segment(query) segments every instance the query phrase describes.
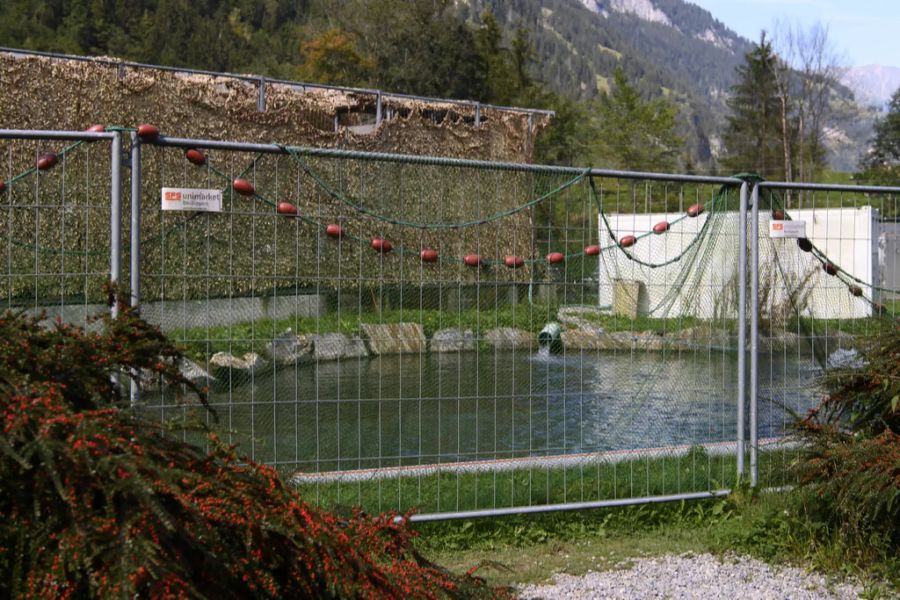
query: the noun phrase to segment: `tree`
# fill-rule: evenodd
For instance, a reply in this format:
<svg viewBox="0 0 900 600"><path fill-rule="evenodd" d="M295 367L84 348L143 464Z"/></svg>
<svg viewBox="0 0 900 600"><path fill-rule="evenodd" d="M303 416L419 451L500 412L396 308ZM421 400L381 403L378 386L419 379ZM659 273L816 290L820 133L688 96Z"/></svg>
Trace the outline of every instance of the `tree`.
<svg viewBox="0 0 900 600"><path fill-rule="evenodd" d="M875 136L873 137L871 150L862 163L864 170L859 177L874 184L893 185L900 185L900 87L894 93L891 98L887 115L877 121L874 127Z"/></svg>
<svg viewBox="0 0 900 600"><path fill-rule="evenodd" d="M0 598L473 598L508 597L472 575L455 576L426 560L412 544L413 531L387 514L372 518L358 512L340 517L306 503L294 488L281 480L275 470L239 456L199 420L192 434L206 434L210 452L184 441L151 416L130 408L117 379L149 372L193 396L216 417L204 394L179 373L180 351L157 329L140 320L119 298L119 317L101 316L92 332L60 323L47 327L43 315L28 316L21 312L0 315L0 452Z"/></svg>
<svg viewBox="0 0 900 600"><path fill-rule="evenodd" d="M800 181L814 180L825 164L824 123L831 109L830 99L840 79L841 71L837 57L829 40L827 28L817 24L805 32L799 25L779 24L775 28L775 45L778 55L776 63L776 77L782 102L783 151L785 162L785 179L792 182L795 174Z"/></svg>
<svg viewBox="0 0 900 600"><path fill-rule="evenodd" d="M357 35L360 48L375 59L376 64L371 83L379 88L399 92L450 98L479 99L484 95L485 68L475 45L474 33L465 23L455 18L450 0L382 0L376 3L354 0L336 5L334 17L345 30L351 31Z"/></svg>
<svg viewBox="0 0 900 600"><path fill-rule="evenodd" d="M593 120L594 132L594 161L622 169L659 171L674 169L682 140L675 133L677 108L663 99L645 101L627 79L623 69L618 67L614 74L614 84L608 93L603 93L592 106L595 112Z"/></svg>
<svg viewBox="0 0 900 600"><path fill-rule="evenodd" d="M336 28L331 28L302 43L301 52L305 61L298 69L298 75L301 80L340 85L361 86L367 82L375 69L376 64L373 58L364 54L358 49L353 36Z"/></svg>
<svg viewBox="0 0 900 600"><path fill-rule="evenodd" d="M726 152L722 162L725 167L733 171L754 171L767 179L783 179L785 175L783 156L786 132L782 124L782 107L777 76L778 59L763 31L760 42L753 50L745 55L745 62L737 68L737 82L732 88L727 104L731 110L723 136Z"/></svg>

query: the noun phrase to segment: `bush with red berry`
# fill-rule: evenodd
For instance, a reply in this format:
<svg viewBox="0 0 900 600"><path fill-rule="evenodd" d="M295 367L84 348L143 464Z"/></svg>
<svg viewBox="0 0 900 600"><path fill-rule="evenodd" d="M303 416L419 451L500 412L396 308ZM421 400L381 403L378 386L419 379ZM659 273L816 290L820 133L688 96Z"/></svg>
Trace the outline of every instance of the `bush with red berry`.
<svg viewBox="0 0 900 600"><path fill-rule="evenodd" d="M182 355L161 333L121 306L119 318L100 317L88 330L10 312L0 318L0 516L0 597L27 598L137 597L144 598L461 598L506 595L471 576L455 576L428 561L412 547L412 531L393 515L340 517L310 506L271 469L241 458L209 429L209 453L167 434L163 424L136 415L115 379L128 382L128 375L149 371L190 390L194 403L205 405L204 394L182 378L175 366Z"/></svg>

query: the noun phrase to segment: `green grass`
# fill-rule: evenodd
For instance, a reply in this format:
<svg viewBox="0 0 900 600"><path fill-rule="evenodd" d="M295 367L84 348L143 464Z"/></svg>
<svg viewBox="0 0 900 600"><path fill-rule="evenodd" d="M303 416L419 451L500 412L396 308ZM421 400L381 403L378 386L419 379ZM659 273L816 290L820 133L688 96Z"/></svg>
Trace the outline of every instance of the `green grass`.
<svg viewBox="0 0 900 600"><path fill-rule="evenodd" d="M502 586L547 582L556 573L582 575L588 572L628 567L634 560L649 556L691 553L709 553L723 557L729 554L748 555L775 565L792 564L820 571L832 580L854 577L863 583L865 598L895 598L900 588L900 560L889 553L870 553L841 545L837 538L801 514L802 492L767 493L741 486L727 498L554 513L413 524L419 535L417 543L430 559L455 572L473 569L490 584Z"/></svg>
<svg viewBox="0 0 900 600"><path fill-rule="evenodd" d="M362 324L385 324L405 322L421 323L426 337L431 337L435 331L445 328L472 329L477 335L497 327L513 327L537 334L548 322L557 320L558 305L523 303L481 310L475 308L458 311L427 309L393 309L378 311L361 311L330 312L318 317L295 316L283 319L262 319L230 325L182 329L168 332L169 337L186 348L188 356L201 360L216 352L228 352L238 355L248 352L262 352L269 341L289 328L296 334L342 333L349 336L360 335ZM660 333L672 332L696 325L699 321L693 318L663 319L640 316L635 319L595 313L584 313L584 318L608 331L652 331Z"/></svg>
<svg viewBox="0 0 900 600"><path fill-rule="evenodd" d="M301 494L309 501L327 508L357 506L374 513L388 511L428 513L580 502L707 491L732 487L736 482L735 459L733 455L711 456L700 446L692 448L686 455L660 458L650 458L563 468L543 468L537 467L494 473L444 473L357 482L311 483L297 485ZM760 477L763 486L783 486L791 482L787 473L788 466L795 453L791 451L773 451L760 454Z"/></svg>

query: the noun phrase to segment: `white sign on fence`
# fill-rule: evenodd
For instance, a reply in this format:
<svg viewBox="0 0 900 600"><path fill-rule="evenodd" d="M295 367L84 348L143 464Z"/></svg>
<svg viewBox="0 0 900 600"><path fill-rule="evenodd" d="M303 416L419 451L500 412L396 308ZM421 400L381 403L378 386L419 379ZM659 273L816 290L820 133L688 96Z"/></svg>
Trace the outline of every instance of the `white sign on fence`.
<svg viewBox="0 0 900 600"><path fill-rule="evenodd" d="M218 189L176 188L163 187L161 193L161 210L188 211L221 212L222 208L222 191Z"/></svg>
<svg viewBox="0 0 900 600"><path fill-rule="evenodd" d="M801 220L770 220L769 234L770 238L806 238L806 222Z"/></svg>

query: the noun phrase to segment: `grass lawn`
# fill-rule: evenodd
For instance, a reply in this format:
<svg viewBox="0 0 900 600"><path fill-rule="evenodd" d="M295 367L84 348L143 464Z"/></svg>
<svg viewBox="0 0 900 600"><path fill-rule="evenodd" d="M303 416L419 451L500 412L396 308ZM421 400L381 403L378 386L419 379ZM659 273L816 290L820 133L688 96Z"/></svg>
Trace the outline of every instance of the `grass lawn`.
<svg viewBox="0 0 900 600"><path fill-rule="evenodd" d="M566 468L534 468L482 473L443 473L363 481L300 483L297 488L309 501L327 508L358 506L372 513L388 511L429 513L581 502L708 491L731 488L737 479L734 454L710 455L703 447L697 446L680 456L626 460L616 463L602 463ZM775 487L791 484L786 472L796 450L774 450L760 453L760 478L762 486Z"/></svg>
<svg viewBox="0 0 900 600"><path fill-rule="evenodd" d="M797 514L794 493L751 493L744 487L727 498L664 504L589 510L570 513L506 517L413 525L420 535L417 543L432 560L458 573L474 568L491 586L548 582L557 573L582 575L588 572L628 567L634 560L650 556L690 553L735 554L748 555L773 564L792 564L818 570L837 579L847 576L858 577L864 584L864 598L896 598L900 588L900 562L892 558L862 559Z"/></svg>

